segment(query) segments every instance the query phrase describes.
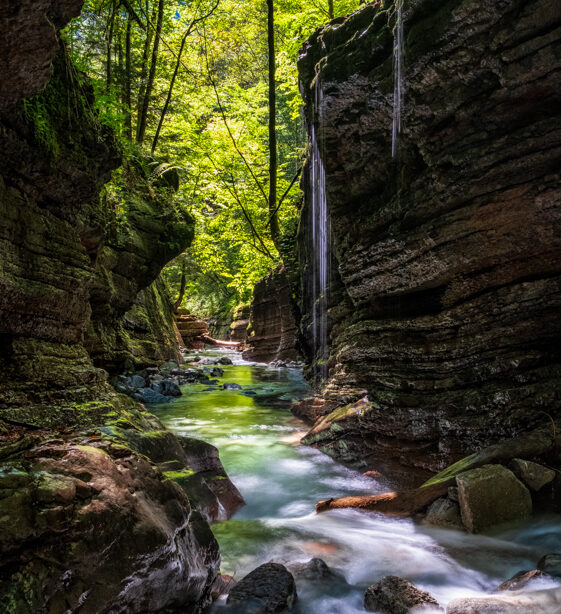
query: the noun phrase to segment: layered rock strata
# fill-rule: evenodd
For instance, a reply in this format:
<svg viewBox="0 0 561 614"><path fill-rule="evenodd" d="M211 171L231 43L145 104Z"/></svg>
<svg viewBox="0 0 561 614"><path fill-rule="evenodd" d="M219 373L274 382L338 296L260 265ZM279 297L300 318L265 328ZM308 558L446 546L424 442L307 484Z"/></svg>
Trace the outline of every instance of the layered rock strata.
<svg viewBox="0 0 561 614"><path fill-rule="evenodd" d="M215 452L185 441L182 445L137 403L108 386L106 369L136 368L175 355L178 346L170 322L169 302L158 279L161 267L189 244L193 233L192 217L175 207L169 189L150 174L148 165L122 167L119 186L124 192L116 198L98 196L121 161L110 131L97 121L92 91L84 76L75 70L58 38L58 30L81 10L81 0L6 1L0 9L2 63L0 74L0 378L0 601L8 614L73 611L87 612L153 612L177 608L187 613L208 602L219 564L218 548L205 519L223 518L236 505L236 490L217 468ZM132 182L137 189L125 189Z"/></svg>
<svg viewBox="0 0 561 614"><path fill-rule="evenodd" d="M297 360L300 356L299 351L298 328L296 323L295 306L292 297L292 291L284 267L281 266L268 274L256 284L250 311L250 323L247 339L247 348L243 353L243 359L260 362L270 362L274 360Z"/></svg>
<svg viewBox="0 0 561 614"><path fill-rule="evenodd" d="M392 133L396 8L392 0L372 4L316 32L304 46L299 65L309 126L313 124L325 170L334 270L330 294L330 342L329 375L324 394L336 396L339 387L366 393L370 404L346 422L349 428L325 429L314 444L327 450L354 448L355 461L372 454L435 470L467 452L547 420L544 412L557 417L561 406L561 328L558 315L561 303L561 188L561 2L508 0L502 3L418 0L403 2L404 54L402 58L403 98L396 156L392 158ZM307 201L303 210L300 260L305 269L301 295L304 325L313 310L305 291L311 276L307 220L311 204L309 167ZM310 347L309 329L303 328Z"/></svg>

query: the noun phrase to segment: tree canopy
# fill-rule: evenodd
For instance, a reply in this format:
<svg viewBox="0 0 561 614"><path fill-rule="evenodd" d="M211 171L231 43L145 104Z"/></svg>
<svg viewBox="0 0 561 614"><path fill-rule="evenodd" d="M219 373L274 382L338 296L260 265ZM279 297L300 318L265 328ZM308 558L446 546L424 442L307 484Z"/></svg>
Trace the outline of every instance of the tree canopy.
<svg viewBox="0 0 561 614"><path fill-rule="evenodd" d="M178 287L182 271L187 272L186 300L189 307L207 316L221 308L249 301L254 284L290 250L295 235L298 207L302 197L297 183L304 145L296 64L300 45L314 30L330 18L356 10L359 0L87 0L81 15L67 28L66 37L75 63L93 79L100 119L114 128L125 157L149 155L180 170L181 181L176 203L189 209L196 219L196 237L192 246L167 270L167 278Z"/></svg>

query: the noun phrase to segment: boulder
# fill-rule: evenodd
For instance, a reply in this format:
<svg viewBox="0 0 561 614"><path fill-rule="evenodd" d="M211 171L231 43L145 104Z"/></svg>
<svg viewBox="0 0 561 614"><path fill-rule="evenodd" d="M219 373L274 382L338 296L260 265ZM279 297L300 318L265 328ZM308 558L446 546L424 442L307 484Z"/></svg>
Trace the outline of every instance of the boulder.
<svg viewBox="0 0 561 614"><path fill-rule="evenodd" d="M520 480L533 491L537 491L547 484L553 481L556 474L554 470L534 462L517 458L512 460L509 467Z"/></svg>
<svg viewBox="0 0 561 614"><path fill-rule="evenodd" d="M538 569L552 576L561 577L561 554L557 553L552 553L544 556L540 559L537 565Z"/></svg>
<svg viewBox="0 0 561 614"><path fill-rule="evenodd" d="M143 403L154 404L169 402L173 398L164 395L157 391L151 388L140 388L135 394L135 399Z"/></svg>
<svg viewBox="0 0 561 614"><path fill-rule="evenodd" d="M395 576L387 576L378 582L368 587L365 594L364 602L364 606L367 611L374 612L380 612L383 614L408 614L413 611L422 611L421 607L431 608L431 612L437 610L444 611L433 597L427 592L418 589L410 582L402 578Z"/></svg>
<svg viewBox="0 0 561 614"><path fill-rule="evenodd" d="M222 386L226 390L241 390L242 388L242 386L236 383L226 383Z"/></svg>
<svg viewBox="0 0 561 614"><path fill-rule="evenodd" d="M210 370L210 375L213 377L222 377L224 374L224 370L219 367L215 367Z"/></svg>
<svg viewBox="0 0 561 614"><path fill-rule="evenodd" d="M445 497L441 497L433 502L429 507L424 522L430 525L461 529L463 526L461 521L459 505L455 502Z"/></svg>
<svg viewBox="0 0 561 614"><path fill-rule="evenodd" d="M304 580L315 582L333 578L334 574L326 563L321 558L313 558L308 561L301 563L294 563L289 566L290 571L297 580L303 579Z"/></svg>
<svg viewBox="0 0 561 614"><path fill-rule="evenodd" d="M146 382L145 378L137 374L127 377L124 382L126 387L131 390L135 390L146 387Z"/></svg>
<svg viewBox="0 0 561 614"><path fill-rule="evenodd" d="M472 533L478 533L494 526L507 522L524 520L532 515L532 503L529 491L516 477L512 472L502 465L485 465L481 467L459 474L456 478L462 521L467 530Z"/></svg>
<svg viewBox="0 0 561 614"><path fill-rule="evenodd" d="M158 391L162 394L166 396L178 397L182 395L181 391L179 387L173 380L169 379L163 379L158 385Z"/></svg>
<svg viewBox="0 0 561 614"><path fill-rule="evenodd" d="M510 591L518 591L528 586L533 581L540 578L547 578L549 575L537 569L529 571L521 571L517 573L511 578L498 586L495 592Z"/></svg>
<svg viewBox="0 0 561 614"><path fill-rule="evenodd" d="M448 604L446 614L558 614L561 610L561 588L508 595L491 596L479 598L467 598L454 600Z"/></svg>
<svg viewBox="0 0 561 614"><path fill-rule="evenodd" d="M216 360L217 364L226 365L232 365L233 363L233 362L230 358L226 357L221 357L217 361Z"/></svg>
<svg viewBox="0 0 561 614"><path fill-rule="evenodd" d="M246 614L272 614L285 611L291 608L297 598L295 581L292 575L285 566L275 563L267 563L255 569L246 576L230 591L227 601L229 605L235 606L235 611Z"/></svg>

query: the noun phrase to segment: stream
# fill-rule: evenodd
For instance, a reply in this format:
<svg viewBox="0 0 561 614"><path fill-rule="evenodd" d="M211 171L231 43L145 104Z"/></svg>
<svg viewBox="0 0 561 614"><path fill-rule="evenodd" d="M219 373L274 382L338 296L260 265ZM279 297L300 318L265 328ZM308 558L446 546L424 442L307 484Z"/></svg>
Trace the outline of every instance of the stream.
<svg viewBox="0 0 561 614"><path fill-rule="evenodd" d="M247 503L231 520L214 524L212 528L219 542L222 555L221 571L239 579L259 565L270 560L286 564L320 557L342 577L337 581L297 583L299 599L292 612L311 614L349 614L363 612L363 595L367 586L386 575L404 576L420 588L429 591L443 606L454 598L487 594L518 571L534 569L537 561L544 553L561 551L561 524L559 516L534 517L531 522L483 536L472 536L456 530L431 528L413 521L353 510L337 510L317 515L314 509L316 502L330 497L384 492L389 489L383 483L342 466L318 451L297 444L305 425L291 415L288 409L294 401L311 394L299 369L279 368L244 362L238 354L221 350L199 352L200 357L229 356L235 364L223 366L224 374L219 383L232 382L242 385L242 390L224 390L204 384L188 384L182 387L183 396L168 404L151 408L167 427L178 434L204 439L219 448L222 462ZM531 590L558 586L552 581L541 580L532 585ZM218 614L224 610L223 603L217 602L211 612Z"/></svg>

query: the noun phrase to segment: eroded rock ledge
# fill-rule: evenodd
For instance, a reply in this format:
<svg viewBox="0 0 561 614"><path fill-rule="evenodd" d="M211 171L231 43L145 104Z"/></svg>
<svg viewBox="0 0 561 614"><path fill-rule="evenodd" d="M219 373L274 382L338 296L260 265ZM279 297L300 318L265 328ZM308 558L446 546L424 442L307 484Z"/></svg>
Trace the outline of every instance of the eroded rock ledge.
<svg viewBox="0 0 561 614"><path fill-rule="evenodd" d="M314 443L336 455L343 449L349 461L375 455L434 470L466 453L549 420L543 412L559 417L561 394L560 341L561 265L561 198L559 169L561 165L561 3L557 0L508 0L502 3L418 0L404 1L405 56L403 65L405 96L396 158L392 158L393 42L395 11L393 0L371 5L316 32L304 46L299 66L309 122L315 122L325 169L336 268L331 291L331 346L328 387L322 393L336 397L339 387L366 392L368 403L359 414L340 416ZM303 323L312 311L305 290L311 272L303 271ZM309 241L301 241L300 263L310 262ZM309 190L301 225L304 235L310 204Z"/></svg>

